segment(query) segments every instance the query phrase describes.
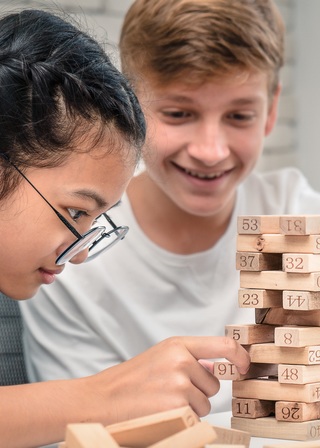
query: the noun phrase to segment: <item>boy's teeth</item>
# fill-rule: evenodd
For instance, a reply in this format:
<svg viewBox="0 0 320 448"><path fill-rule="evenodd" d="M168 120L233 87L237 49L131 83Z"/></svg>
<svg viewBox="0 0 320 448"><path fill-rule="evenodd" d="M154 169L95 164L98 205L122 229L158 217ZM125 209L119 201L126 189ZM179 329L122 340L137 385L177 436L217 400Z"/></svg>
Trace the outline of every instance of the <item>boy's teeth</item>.
<svg viewBox="0 0 320 448"><path fill-rule="evenodd" d="M186 173L194 177L196 177L202 179L213 179L218 177L223 173L208 174L200 173L193 171L187 170L186 168Z"/></svg>

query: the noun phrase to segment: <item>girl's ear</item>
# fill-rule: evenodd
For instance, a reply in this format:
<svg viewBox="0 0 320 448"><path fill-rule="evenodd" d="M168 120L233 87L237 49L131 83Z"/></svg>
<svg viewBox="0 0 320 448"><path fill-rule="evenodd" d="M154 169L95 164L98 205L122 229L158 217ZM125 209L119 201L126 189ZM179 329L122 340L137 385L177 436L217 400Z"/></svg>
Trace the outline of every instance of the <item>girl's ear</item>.
<svg viewBox="0 0 320 448"><path fill-rule="evenodd" d="M273 96L272 101L269 107L268 115L265 127L265 136L269 135L273 129L275 125L277 119L278 109L279 99L282 88L282 87L279 83Z"/></svg>

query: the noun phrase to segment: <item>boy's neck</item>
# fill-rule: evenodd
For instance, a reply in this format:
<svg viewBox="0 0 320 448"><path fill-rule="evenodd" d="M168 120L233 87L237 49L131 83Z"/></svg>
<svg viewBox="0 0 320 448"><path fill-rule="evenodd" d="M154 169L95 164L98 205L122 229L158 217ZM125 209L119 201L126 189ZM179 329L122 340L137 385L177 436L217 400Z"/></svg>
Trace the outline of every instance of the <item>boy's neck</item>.
<svg viewBox="0 0 320 448"><path fill-rule="evenodd" d="M127 192L133 212L138 223L142 230L154 243L171 252L179 254L191 254L207 250L214 246L223 235L227 229L232 215L233 204L230 204L230 210L226 215L219 214L204 217L190 214L178 207L153 181L145 172L133 178L127 190Z"/></svg>

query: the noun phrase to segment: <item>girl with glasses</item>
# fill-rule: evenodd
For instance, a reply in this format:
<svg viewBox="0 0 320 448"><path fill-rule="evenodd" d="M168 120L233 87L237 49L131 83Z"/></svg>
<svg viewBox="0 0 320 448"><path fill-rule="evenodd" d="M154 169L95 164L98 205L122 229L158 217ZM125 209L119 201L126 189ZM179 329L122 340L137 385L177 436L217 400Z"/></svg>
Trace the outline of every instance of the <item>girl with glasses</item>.
<svg viewBox="0 0 320 448"><path fill-rule="evenodd" d="M1 234L0 259L0 292L15 301L31 298L42 284L47 285L53 283L57 275L61 274L67 261L75 264L83 262L94 248L95 253L123 237L127 230L125 226L118 226L108 219L107 211L118 203L134 172L145 137L145 121L138 102L128 83L112 64L97 42L68 21L48 12L30 9L4 16L0 21L0 230ZM64 438L66 424L73 422L99 422L106 424L189 404L202 416L209 411L209 397L218 391L218 382L210 372L198 362L199 358L225 357L236 364L241 372L246 372L249 362L248 353L231 339L206 337L200 338L189 337L168 339L123 364L84 378L0 387L0 447L33 447L60 441ZM107 219L101 223L99 217Z"/></svg>

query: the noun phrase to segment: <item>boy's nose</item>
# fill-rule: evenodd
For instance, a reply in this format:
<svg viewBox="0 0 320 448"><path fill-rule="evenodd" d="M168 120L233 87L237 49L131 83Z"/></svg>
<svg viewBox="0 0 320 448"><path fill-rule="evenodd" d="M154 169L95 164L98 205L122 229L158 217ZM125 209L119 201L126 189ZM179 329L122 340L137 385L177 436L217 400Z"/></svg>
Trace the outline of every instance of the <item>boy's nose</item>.
<svg viewBox="0 0 320 448"><path fill-rule="evenodd" d="M89 250L87 249L85 249L80 252L72 257L69 261L73 264L80 264L84 262L87 258L89 253Z"/></svg>
<svg viewBox="0 0 320 448"><path fill-rule="evenodd" d="M195 135L193 141L189 143L188 148L189 155L194 158L200 160L204 165L212 166L228 157L230 153L230 150L223 132L219 127L209 124L198 129L197 135Z"/></svg>

